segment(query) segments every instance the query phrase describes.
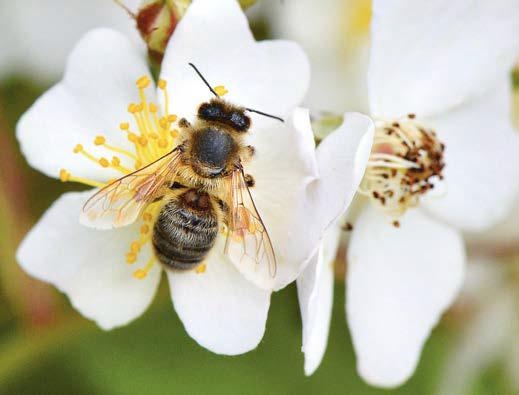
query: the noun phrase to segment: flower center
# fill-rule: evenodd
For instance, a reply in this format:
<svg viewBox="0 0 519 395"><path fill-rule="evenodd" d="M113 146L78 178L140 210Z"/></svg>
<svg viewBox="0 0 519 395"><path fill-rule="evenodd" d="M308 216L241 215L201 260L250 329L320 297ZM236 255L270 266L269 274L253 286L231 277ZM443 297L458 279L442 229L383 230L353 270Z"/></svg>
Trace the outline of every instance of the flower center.
<svg viewBox="0 0 519 395"><path fill-rule="evenodd" d="M369 197L373 203L384 210L395 219L402 215L408 208L417 206L420 197L434 187L434 178L443 179L442 172L445 164L443 160L444 144L439 141L434 131L425 127L415 120L415 114L409 114L407 117L393 121L377 121L374 142L364 177L359 188L359 192ZM394 225L398 227L398 222L394 220Z"/></svg>
<svg viewBox="0 0 519 395"><path fill-rule="evenodd" d="M112 145L105 136L101 135L96 136L92 144L106 151L106 156L96 156L84 148L83 144L77 144L72 151L104 168L114 169L124 176L153 162L169 152L178 144L177 138L180 132L175 128L177 116L169 112L169 105L166 80L158 80L158 87L164 96L164 113L160 116L158 104L148 101L145 92L152 82L149 77L143 76L136 81L140 99L140 103L130 103L127 108L132 122L124 122L119 125L120 131L126 134L133 147L129 150ZM142 247L151 241L152 232L154 221L161 208L160 201L147 206L139 219L141 223L138 239L132 241L126 254L126 262L131 265L136 262ZM115 180L109 180L105 183L73 175L65 169L60 169L60 181L79 182L93 187L102 188ZM144 279L157 260L153 255L143 267L134 271L134 278Z"/></svg>

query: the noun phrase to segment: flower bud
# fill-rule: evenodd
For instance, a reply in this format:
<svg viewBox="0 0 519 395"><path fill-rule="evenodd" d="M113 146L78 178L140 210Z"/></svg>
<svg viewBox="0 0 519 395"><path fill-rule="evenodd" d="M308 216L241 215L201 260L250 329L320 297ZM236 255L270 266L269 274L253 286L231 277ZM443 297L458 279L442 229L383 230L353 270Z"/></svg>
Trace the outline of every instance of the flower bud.
<svg viewBox="0 0 519 395"><path fill-rule="evenodd" d="M188 0L183 1L163 0L145 0L141 5L136 15L137 28L147 45L150 56L153 60L160 62L164 53L168 41L176 26L178 21L182 16L190 1Z"/></svg>

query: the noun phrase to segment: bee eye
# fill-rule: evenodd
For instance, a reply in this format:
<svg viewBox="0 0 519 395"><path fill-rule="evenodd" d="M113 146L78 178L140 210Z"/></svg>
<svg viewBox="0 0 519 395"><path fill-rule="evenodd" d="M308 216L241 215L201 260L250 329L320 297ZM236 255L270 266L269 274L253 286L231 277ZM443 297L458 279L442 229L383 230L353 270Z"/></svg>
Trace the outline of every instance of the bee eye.
<svg viewBox="0 0 519 395"><path fill-rule="evenodd" d="M217 103L203 103L199 108L198 112L198 116L203 119L208 120L216 120L221 119L224 115L223 109L221 105Z"/></svg>
<svg viewBox="0 0 519 395"><path fill-rule="evenodd" d="M229 114L228 118L230 122L236 130L241 131L246 131L250 126L250 118L241 112L234 111Z"/></svg>

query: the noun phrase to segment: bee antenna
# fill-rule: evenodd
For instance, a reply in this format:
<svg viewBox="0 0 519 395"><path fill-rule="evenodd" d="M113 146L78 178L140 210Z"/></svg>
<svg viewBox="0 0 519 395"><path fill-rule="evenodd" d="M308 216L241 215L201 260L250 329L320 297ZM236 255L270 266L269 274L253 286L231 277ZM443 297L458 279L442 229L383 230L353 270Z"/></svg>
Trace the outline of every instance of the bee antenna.
<svg viewBox="0 0 519 395"><path fill-rule="evenodd" d="M205 84L211 92L212 93L217 97L219 97L219 96L214 90L211 86L198 69L193 63L188 63L195 71Z"/></svg>
<svg viewBox="0 0 519 395"><path fill-rule="evenodd" d="M276 116L263 112L249 108L245 108L245 110L251 112L255 113L268 117L272 118L284 123L284 120L281 118L277 116Z"/></svg>

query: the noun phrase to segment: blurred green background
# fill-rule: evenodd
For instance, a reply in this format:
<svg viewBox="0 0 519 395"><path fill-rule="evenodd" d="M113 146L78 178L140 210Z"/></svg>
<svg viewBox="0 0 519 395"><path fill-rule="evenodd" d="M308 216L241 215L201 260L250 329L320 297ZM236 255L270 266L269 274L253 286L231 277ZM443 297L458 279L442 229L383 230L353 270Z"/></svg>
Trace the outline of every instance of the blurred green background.
<svg viewBox="0 0 519 395"><path fill-rule="evenodd" d="M459 305L448 313L427 343L417 371L410 381L396 390L379 390L364 384L356 374L355 359L344 316L344 283L339 279L336 284L334 310L329 346L321 366L312 377L304 377L301 347L301 327L295 287L291 286L274 295L265 337L256 350L242 356L228 357L214 355L199 346L187 336L171 305L165 281L149 312L127 327L105 333L75 312L66 299L52 287L31 279L22 272L15 261L15 250L22 237L59 194L78 187L50 179L29 168L19 150L14 134L17 119L40 94L46 90L54 79L41 82L37 75L18 71L14 68L2 75L0 87L0 394L160 394L168 393L329 394L433 394L444 391L440 387L450 354L464 333L468 311ZM470 394L514 394L501 358L496 358L481 369L468 385ZM255 19L256 33L268 37L268 24L260 17Z"/></svg>

